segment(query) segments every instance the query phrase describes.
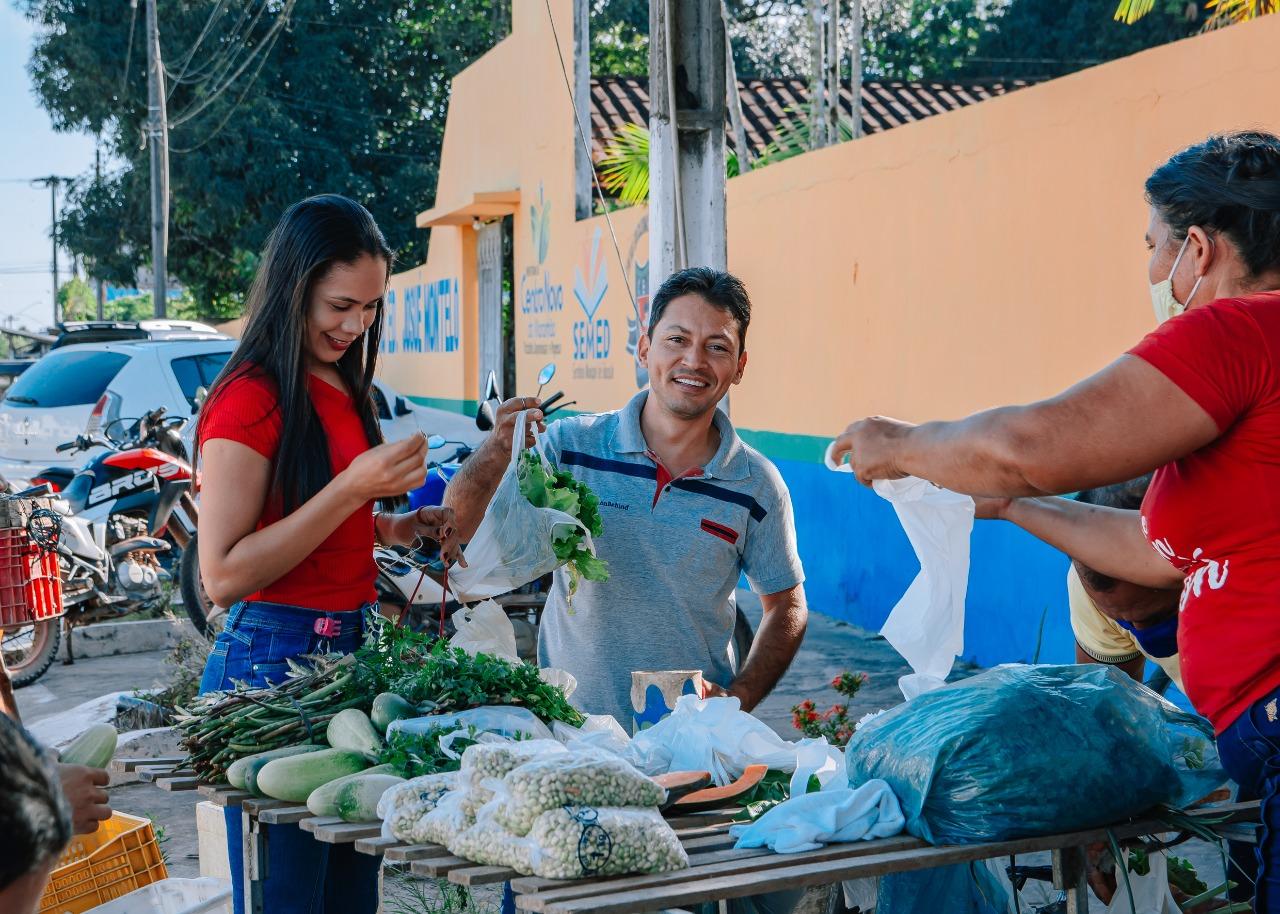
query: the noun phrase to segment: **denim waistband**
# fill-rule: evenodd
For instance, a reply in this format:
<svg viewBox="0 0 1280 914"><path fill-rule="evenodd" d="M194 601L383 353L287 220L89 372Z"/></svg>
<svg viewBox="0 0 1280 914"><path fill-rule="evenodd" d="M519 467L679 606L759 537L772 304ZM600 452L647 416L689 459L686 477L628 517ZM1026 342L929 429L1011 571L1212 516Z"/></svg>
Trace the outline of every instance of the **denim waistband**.
<svg viewBox="0 0 1280 914"><path fill-rule="evenodd" d="M373 602L364 604L354 611L328 612L293 605L260 601L242 601L233 605L228 613L227 626L233 627L239 624L249 624L255 627L283 633L313 634L315 623L318 619L331 618L343 622L343 635L352 630L359 631L363 629L364 617L366 612L376 609L377 604Z"/></svg>

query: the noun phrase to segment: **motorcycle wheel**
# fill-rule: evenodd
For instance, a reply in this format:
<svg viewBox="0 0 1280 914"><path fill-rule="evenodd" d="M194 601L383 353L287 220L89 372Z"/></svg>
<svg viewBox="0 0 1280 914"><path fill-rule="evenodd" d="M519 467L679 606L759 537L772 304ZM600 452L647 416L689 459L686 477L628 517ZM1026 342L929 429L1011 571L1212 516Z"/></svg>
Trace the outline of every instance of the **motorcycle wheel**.
<svg viewBox="0 0 1280 914"><path fill-rule="evenodd" d="M197 535L193 534L186 548L182 550L179 562L179 584L184 610L197 631L202 633L208 641L213 641L221 630L226 618L226 609L218 606L207 595L200 575L197 542Z"/></svg>
<svg viewBox="0 0 1280 914"><path fill-rule="evenodd" d="M60 645L61 629L61 620L53 619L3 631L3 658L14 688L21 688L33 683L41 677L53 663Z"/></svg>

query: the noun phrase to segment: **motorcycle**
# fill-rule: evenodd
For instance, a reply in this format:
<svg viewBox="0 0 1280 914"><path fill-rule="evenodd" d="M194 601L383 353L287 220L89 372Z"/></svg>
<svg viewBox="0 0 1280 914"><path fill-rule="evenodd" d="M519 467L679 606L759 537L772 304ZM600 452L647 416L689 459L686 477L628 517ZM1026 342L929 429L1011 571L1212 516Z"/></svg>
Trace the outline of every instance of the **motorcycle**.
<svg viewBox="0 0 1280 914"><path fill-rule="evenodd" d="M140 418L117 438L110 430L130 420L118 420L98 435L83 435L56 448L60 453L104 448L71 478L67 486L55 495L48 480L17 495L21 497L51 496L57 520L55 533L64 608L61 625L54 619L5 632L3 649L15 688L36 681L51 665L64 634L67 641L66 664L74 663L70 629L165 604L165 584L171 580L172 554L188 547L196 520L196 508L190 490L194 474L179 434L187 419L166 416L163 407Z"/></svg>

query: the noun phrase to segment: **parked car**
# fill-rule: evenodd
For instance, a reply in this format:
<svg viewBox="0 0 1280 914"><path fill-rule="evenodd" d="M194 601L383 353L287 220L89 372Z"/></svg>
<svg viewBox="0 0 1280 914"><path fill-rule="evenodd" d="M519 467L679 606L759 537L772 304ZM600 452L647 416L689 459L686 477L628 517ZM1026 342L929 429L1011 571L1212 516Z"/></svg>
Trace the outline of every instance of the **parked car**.
<svg viewBox="0 0 1280 914"><path fill-rule="evenodd" d="M56 349L71 345L105 342L121 342L135 340L164 340L229 339L215 328L207 324L184 320L151 319L138 321L78 321L66 322L61 325L62 331L50 348Z"/></svg>
<svg viewBox="0 0 1280 914"><path fill-rule="evenodd" d="M210 387L236 346L236 341L219 335L186 339L87 343L58 347L17 378L0 403L0 476L14 487L26 486L40 469L59 468L69 477L98 451L74 454L57 454L56 447L81 435L101 433L116 419L133 419L162 405L170 416L193 416L198 408L200 389ZM423 409L380 381L375 381L373 397L385 438L400 440L420 429L435 433ZM183 431L189 451L192 447L195 425L194 421Z"/></svg>

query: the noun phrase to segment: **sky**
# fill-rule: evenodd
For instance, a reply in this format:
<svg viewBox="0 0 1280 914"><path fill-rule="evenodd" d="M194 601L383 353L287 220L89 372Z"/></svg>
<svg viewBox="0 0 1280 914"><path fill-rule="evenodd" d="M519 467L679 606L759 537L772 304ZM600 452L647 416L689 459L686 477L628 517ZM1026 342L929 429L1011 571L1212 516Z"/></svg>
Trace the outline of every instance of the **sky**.
<svg viewBox="0 0 1280 914"><path fill-rule="evenodd" d="M32 91L26 68L34 41L35 29L7 0L0 0L0 123L5 126L0 148L0 322L13 315L16 328L44 329L52 319L52 306L50 190L27 183L29 178L47 175L76 176L93 169L94 145L93 136L54 132L48 114L40 107ZM64 250L59 252L60 280L69 276L70 258Z"/></svg>

